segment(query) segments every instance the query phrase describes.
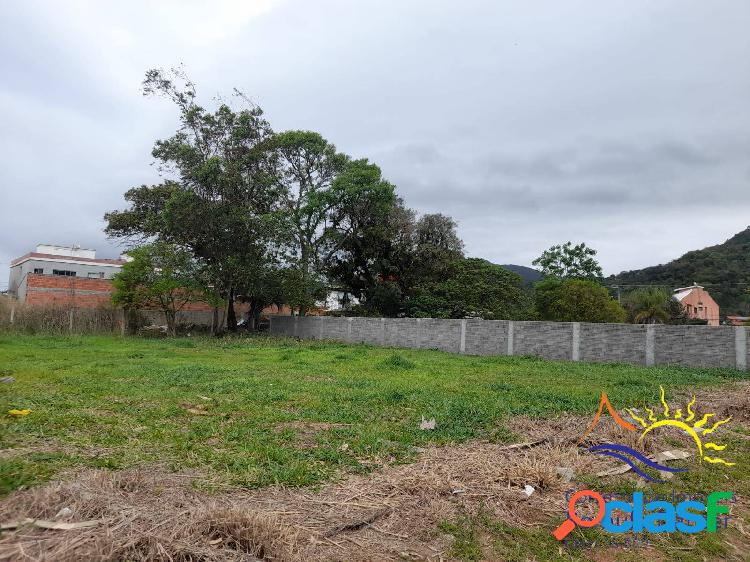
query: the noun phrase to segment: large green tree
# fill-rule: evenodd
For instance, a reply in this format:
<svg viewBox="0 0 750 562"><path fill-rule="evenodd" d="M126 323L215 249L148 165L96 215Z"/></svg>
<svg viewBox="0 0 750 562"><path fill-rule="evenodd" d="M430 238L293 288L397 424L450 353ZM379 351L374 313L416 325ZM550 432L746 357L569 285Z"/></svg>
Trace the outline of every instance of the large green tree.
<svg viewBox="0 0 750 562"><path fill-rule="evenodd" d="M553 246L543 252L532 264L539 267L545 276L552 276L564 279L571 278L579 278L588 279L601 278L602 270L594 256L598 253L584 243L574 245L569 241L563 244Z"/></svg>
<svg viewBox="0 0 750 562"><path fill-rule="evenodd" d="M399 211L400 202L396 198L394 186L383 178L379 167L365 160L357 160L348 164L332 185L330 220L327 229L329 243L325 263L329 279L333 285L360 300L366 300L389 273L390 264L389 259L395 230L394 217Z"/></svg>
<svg viewBox="0 0 750 562"><path fill-rule="evenodd" d="M401 201L397 201L391 210L385 224L384 238L372 247L379 253L378 262L379 270L374 283L368 285L362 292L365 308L372 312L393 316L409 313L408 300L415 295L418 288L441 282L447 278L457 262L463 259L463 243L457 234L455 221L449 217L441 214L426 214L418 218L414 211L405 207Z"/></svg>
<svg viewBox="0 0 750 562"><path fill-rule="evenodd" d="M562 279L555 277L548 277L534 285L537 315L543 320L574 322L608 322L617 323L624 322L626 318L626 312L616 300L612 298L606 288L594 281L583 279Z"/></svg>
<svg viewBox="0 0 750 562"><path fill-rule="evenodd" d="M454 261L450 267L443 272L444 278L438 281L430 282L418 287L408 303L410 316L442 318L526 319L530 317L532 309L530 299L525 290L520 276L500 266L479 258L467 258Z"/></svg>
<svg viewBox="0 0 750 562"><path fill-rule="evenodd" d="M125 195L131 206L123 211L114 211L105 215L107 233L113 237L140 241L157 237L188 248L203 261L214 278L214 286L227 298L227 327L235 329L234 296L243 292L239 282L269 260L269 254L278 243L280 188L274 180L273 158L268 146L272 131L261 110L240 94L236 96L243 108L236 110L222 102L211 112L198 104L194 85L182 71L149 70L142 86L145 94L162 96L172 101L179 110L179 128L173 136L156 142L153 152L161 171L171 178L163 184L132 189Z"/></svg>
<svg viewBox="0 0 750 562"><path fill-rule="evenodd" d="M275 168L273 175L274 181L282 195L282 207L288 235L286 260L291 268L290 282L294 288L294 304L302 316L314 304L321 286L325 286L323 263L331 241L328 229L332 210L337 201L332 191L333 184L339 174L343 172L349 161L349 157L336 151L336 147L317 133L309 131L287 131L271 137L267 143L274 155Z"/></svg>

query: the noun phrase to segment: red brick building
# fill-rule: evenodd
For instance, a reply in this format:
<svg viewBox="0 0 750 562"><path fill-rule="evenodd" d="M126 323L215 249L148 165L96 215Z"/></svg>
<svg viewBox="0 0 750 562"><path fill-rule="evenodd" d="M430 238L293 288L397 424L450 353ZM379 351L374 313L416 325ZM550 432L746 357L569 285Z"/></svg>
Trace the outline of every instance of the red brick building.
<svg viewBox="0 0 750 562"><path fill-rule="evenodd" d="M20 302L32 305L83 308L93 308L111 305L112 279L126 263L126 259L107 259L97 258L95 250L77 247L39 244L36 250L12 261L10 269L9 294ZM181 310L185 313L200 313L191 317L198 318L209 317L213 310L206 302L187 303ZM281 307L272 306L264 310L264 314L291 314L289 307L285 305ZM237 317L241 318L248 314L248 305L238 302L236 306ZM316 310L310 313L320 313Z"/></svg>
<svg viewBox="0 0 750 562"><path fill-rule="evenodd" d="M112 290L111 280L120 270L125 261L121 259L107 259L97 258L95 250L81 248L77 246L64 246L40 244L36 250L12 261L10 265L9 294L20 302L35 305L73 306L85 308L94 307L109 303Z"/></svg>

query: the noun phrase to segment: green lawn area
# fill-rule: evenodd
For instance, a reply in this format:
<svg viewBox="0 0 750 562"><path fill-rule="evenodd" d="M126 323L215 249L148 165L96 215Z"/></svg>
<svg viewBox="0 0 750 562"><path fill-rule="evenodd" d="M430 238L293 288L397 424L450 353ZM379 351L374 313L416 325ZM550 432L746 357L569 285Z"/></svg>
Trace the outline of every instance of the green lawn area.
<svg viewBox="0 0 750 562"><path fill-rule="evenodd" d="M480 437L508 440L513 437L503 430L502 420L512 415L552 416L562 412L590 414L603 389L627 404L651 403L660 383L671 389L714 384L741 376L735 371L635 367L542 361L531 358L468 357L433 351L403 350L268 338L224 339L122 339L114 337L51 337L7 335L0 337L0 373L15 377L16 383L0 385L0 413L12 409L31 409L31 414L23 418L0 417L0 449L20 448L19 455L5 454L0 461L0 494L50 477L64 467L87 466L118 468L165 460L173 469L202 468L225 476L227 482L252 487L271 484L306 485L322 481L338 469L365 470L355 459L404 458L409 454L408 445L457 441ZM317 447L304 446L297 439L293 422L333 424L314 434ZM417 429L421 417L437 419L437 429L429 433ZM354 455L336 450L346 442Z"/></svg>
<svg viewBox="0 0 750 562"><path fill-rule="evenodd" d="M671 391L726 383L748 377L734 370L635 367L547 361L518 357L472 357L425 350L404 350L264 337L212 339L149 339L106 337L57 337L5 335L0 336L0 376L14 376L15 382L0 386L0 495L49 480L67 468L86 467L124 468L158 462L172 470L195 469L212 473L212 485L259 487L274 484L297 486L314 485L343 472L370 471L380 463L408 461L415 446L480 438L510 442L516 438L503 425L515 414L548 417L565 412L591 415L604 389L618 400L616 406L653 404L660 384ZM421 417L437 419L437 429L427 432L418 428ZM15 418L4 414L11 409L31 409L29 416ZM493 532L505 538L503 528L494 523ZM297 429L309 426L318 430L306 435ZM696 489L712 482L695 481Z"/></svg>

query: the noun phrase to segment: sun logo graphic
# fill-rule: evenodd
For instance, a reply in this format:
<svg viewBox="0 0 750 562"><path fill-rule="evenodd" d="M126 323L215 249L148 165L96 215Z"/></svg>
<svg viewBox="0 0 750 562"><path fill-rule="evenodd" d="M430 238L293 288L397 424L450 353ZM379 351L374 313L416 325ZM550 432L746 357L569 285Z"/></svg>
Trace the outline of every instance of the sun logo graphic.
<svg viewBox="0 0 750 562"><path fill-rule="evenodd" d="M609 401L606 395L603 391L598 411L591 424L578 441L579 445L593 429L600 419L605 407L617 424L629 431L640 432L639 441L643 441L653 430L663 427L676 427L691 437L696 446L699 460L714 464L733 466L737 463L730 462L714 453L723 451L727 446L714 442L707 437L718 428L732 420L731 416L724 419L716 420L716 413L706 413L697 420L694 408L696 396L686 405L684 413L682 408L676 408L673 414L665 398L664 388L660 385L660 397L663 410L660 414L648 407L644 408L649 416L639 416L633 408L626 409L630 417L641 426L640 428L620 417ZM638 474L647 480L658 482L662 481L641 470L633 459L646 466L664 473L685 472L686 468L673 468L660 464L628 446L614 443L604 443L590 447L589 451L595 454L610 456L626 463Z"/></svg>
<svg viewBox="0 0 750 562"><path fill-rule="evenodd" d="M673 426L681 429L694 439L700 459L712 463L718 463L733 467L737 463L729 462L722 458L705 454L705 450L714 451L722 451L728 446L718 444L712 441L704 442L704 438L715 431L719 427L729 422L732 416L716 421L706 428L710 418L715 418L716 413L706 413L698 420L691 424L694 420L696 415L692 408L696 401L695 395L687 405L685 418L681 408L676 409L675 413L670 416L670 409L665 399L664 389L660 385L660 395L663 411L661 419L649 408L644 408L648 414L648 422L633 413L632 409L627 409L630 416L642 426L643 430L639 440L643 440L648 433L657 428L667 426Z"/></svg>

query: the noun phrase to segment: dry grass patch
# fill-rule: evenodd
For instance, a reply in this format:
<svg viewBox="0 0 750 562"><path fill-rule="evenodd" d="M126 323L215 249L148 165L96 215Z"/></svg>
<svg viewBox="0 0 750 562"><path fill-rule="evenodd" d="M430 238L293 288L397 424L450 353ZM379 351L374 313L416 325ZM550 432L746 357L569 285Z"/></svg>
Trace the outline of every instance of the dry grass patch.
<svg viewBox="0 0 750 562"><path fill-rule="evenodd" d="M257 559L273 561L320 560L361 560L438 559L450 547L451 538L436 534L437 524L462 514L476 514L481 509L518 526L533 527L562 512L565 483L557 474L556 466L569 466L579 471L588 469L592 461L574 449L545 445L526 450L510 450L505 446L486 443L471 443L425 450L416 464L386 468L371 475L351 477L316 491L277 488L208 496L199 492L190 484L198 475L169 475L153 469L116 472L86 471L67 481L13 494L0 505L0 521L13 521L25 518L53 520L61 508L71 509L71 521L98 521L96 527L66 531L46 530L28 526L10 532L0 540L0 560L170 560L199 561ZM537 490L528 498L522 489L527 483Z"/></svg>

